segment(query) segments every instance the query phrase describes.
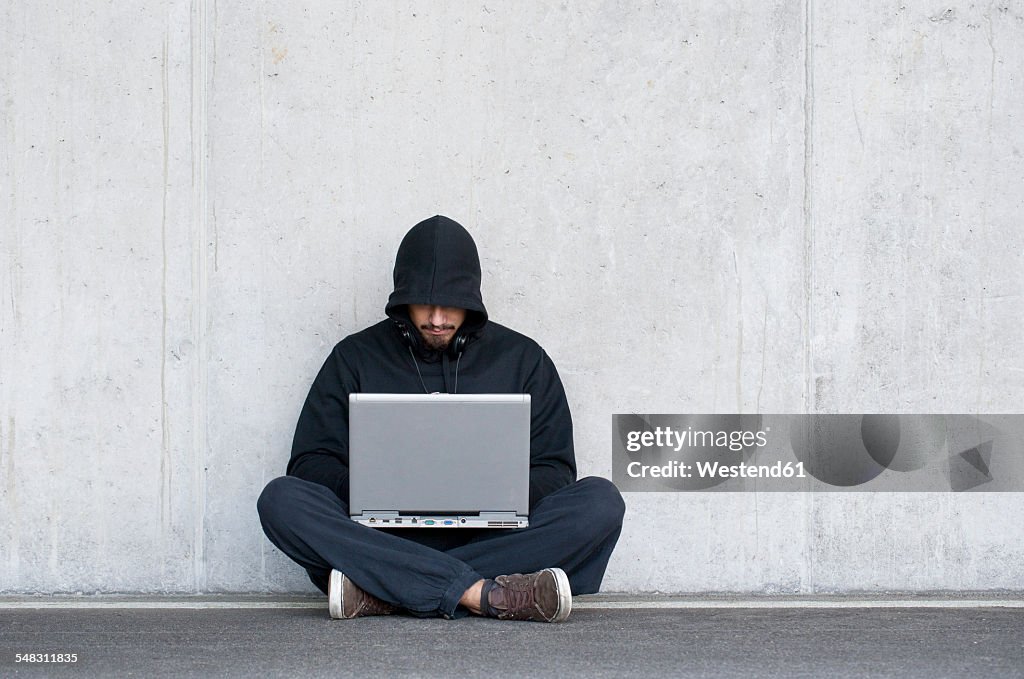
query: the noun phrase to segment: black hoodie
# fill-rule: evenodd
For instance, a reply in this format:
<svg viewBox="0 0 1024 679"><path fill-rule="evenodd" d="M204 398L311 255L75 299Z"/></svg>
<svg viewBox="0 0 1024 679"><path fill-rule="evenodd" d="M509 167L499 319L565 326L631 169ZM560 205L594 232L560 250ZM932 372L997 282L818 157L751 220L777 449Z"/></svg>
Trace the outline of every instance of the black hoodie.
<svg viewBox="0 0 1024 679"><path fill-rule="evenodd" d="M530 508L544 496L576 480L571 417L564 391L553 362L534 340L489 320L480 291L481 270L476 245L468 232L455 221L438 215L414 226L403 239L396 258L393 290L385 310L389 318L343 339L333 349L315 379L300 414L286 474L323 484L347 504L349 496L348 463L348 397L350 393L411 393L436 392L457 393L529 393L531 397L531 437ZM408 319L407 304L426 304L464 308L468 313L448 351L430 351ZM403 339L403 328L412 345Z"/></svg>

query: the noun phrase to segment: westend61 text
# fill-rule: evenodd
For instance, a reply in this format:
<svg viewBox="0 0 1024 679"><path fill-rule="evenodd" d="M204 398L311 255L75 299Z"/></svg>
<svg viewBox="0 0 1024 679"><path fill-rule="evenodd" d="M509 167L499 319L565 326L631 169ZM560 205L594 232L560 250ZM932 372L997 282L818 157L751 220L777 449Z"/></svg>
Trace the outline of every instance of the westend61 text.
<svg viewBox="0 0 1024 679"><path fill-rule="evenodd" d="M723 465L718 462L698 461L693 464L674 461L664 465L647 465L634 461L627 466L627 474L633 478L690 478L695 475L700 478L805 478L806 474L802 462L777 462L771 465L752 465L745 463L734 465Z"/></svg>

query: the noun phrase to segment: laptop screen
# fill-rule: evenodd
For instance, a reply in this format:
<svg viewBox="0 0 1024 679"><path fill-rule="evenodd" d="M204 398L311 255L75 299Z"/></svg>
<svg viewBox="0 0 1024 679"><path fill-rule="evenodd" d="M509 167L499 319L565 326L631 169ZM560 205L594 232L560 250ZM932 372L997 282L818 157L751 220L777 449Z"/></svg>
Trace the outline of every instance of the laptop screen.
<svg viewBox="0 0 1024 679"><path fill-rule="evenodd" d="M529 496L530 396L526 394L359 394L350 395L349 419L350 445L350 513L354 516L370 512L397 512L401 515L446 515L509 512L527 516Z"/></svg>

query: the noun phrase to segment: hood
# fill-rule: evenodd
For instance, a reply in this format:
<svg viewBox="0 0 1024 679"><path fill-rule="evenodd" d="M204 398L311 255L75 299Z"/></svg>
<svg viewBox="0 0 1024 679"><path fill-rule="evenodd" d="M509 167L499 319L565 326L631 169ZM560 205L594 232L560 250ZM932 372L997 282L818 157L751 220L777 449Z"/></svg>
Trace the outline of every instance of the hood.
<svg viewBox="0 0 1024 679"><path fill-rule="evenodd" d="M481 270L478 252L473 238L462 225L444 216L437 215L419 223L408 232L399 246L394 269L394 288L386 306L386 314L393 319L409 322L406 304L424 304L463 308L468 312L460 332L473 336L483 328L488 318L480 290Z"/></svg>

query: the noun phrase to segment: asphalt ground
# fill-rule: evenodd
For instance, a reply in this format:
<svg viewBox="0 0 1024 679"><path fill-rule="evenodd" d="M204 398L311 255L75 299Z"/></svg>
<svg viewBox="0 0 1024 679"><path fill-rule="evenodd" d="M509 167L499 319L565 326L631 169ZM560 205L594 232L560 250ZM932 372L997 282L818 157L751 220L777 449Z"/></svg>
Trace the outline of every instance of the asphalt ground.
<svg viewBox="0 0 1024 679"><path fill-rule="evenodd" d="M975 602L966 608L947 601L935 607L906 601L870 602L842 601L842 608L820 602L801 603L743 602L660 602L655 596L636 603L622 596L581 602L564 624L505 622L473 617L451 620L388 616L332 621L320 600L269 602L222 601L214 607L160 607L162 600L140 597L99 609L79 600L72 609L43 599L39 609L29 600L0 600L0 677L633 677L920 677L930 679L973 677L1024 677L1024 609L1019 601L1008 606ZM17 662L17 654L77 654L76 662Z"/></svg>

